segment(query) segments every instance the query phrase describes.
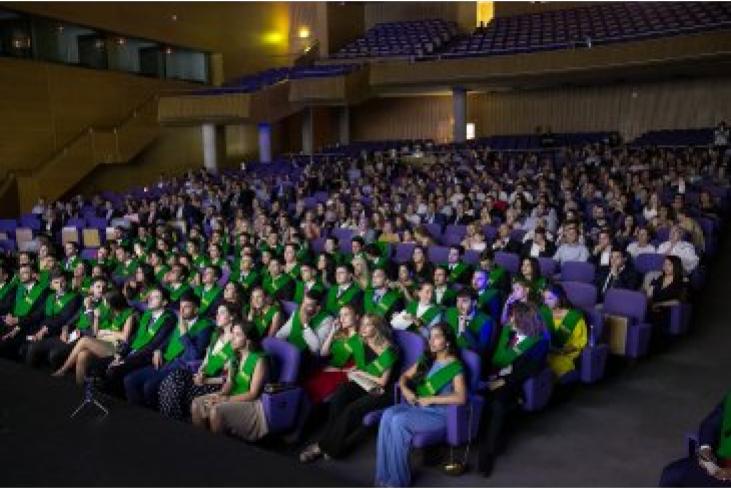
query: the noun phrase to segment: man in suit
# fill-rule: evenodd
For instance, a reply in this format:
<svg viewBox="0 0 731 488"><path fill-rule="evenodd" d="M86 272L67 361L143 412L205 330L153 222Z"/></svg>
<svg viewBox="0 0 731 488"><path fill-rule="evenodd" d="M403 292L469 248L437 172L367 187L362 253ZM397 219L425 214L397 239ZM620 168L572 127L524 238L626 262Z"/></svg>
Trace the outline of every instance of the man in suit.
<svg viewBox="0 0 731 488"><path fill-rule="evenodd" d="M0 319L0 356L17 359L22 348L24 349L28 336L34 334L43 317L45 303L47 295L47 285L38 282L37 275L30 263L20 264L18 275L19 282L15 291L13 307L7 314Z"/></svg>
<svg viewBox="0 0 731 488"><path fill-rule="evenodd" d="M446 225L447 221L447 217L443 214L436 211L436 206L433 201L428 203L427 208L426 214L424 214L422 222L425 224L431 224L435 223L439 224L442 228Z"/></svg>
<svg viewBox="0 0 731 488"><path fill-rule="evenodd" d="M695 452L666 466L662 473L659 485L663 487L676 486L731 486L731 393L729 393L700 424L698 435L698 446Z"/></svg>
<svg viewBox="0 0 731 488"><path fill-rule="evenodd" d="M613 288L636 290L639 286L641 282L641 278L629 262L627 252L615 247L611 253L609 266L600 268L595 283L600 298L602 300L608 289Z"/></svg>

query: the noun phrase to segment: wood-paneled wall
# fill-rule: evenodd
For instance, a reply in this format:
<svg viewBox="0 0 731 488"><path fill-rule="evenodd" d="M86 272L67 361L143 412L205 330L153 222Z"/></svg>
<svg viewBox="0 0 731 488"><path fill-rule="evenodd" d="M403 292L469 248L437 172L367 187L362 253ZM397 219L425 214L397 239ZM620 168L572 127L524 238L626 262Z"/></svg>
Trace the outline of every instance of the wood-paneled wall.
<svg viewBox="0 0 731 488"><path fill-rule="evenodd" d="M550 11L569 9L583 6L587 6L595 2L557 1L538 2L522 1L495 1L494 13L495 17L503 17L517 15L539 13Z"/></svg>
<svg viewBox="0 0 731 488"><path fill-rule="evenodd" d="M90 195L106 190L119 191L127 190L135 186L155 183L162 172L168 175L176 175L183 174L188 168L199 168L202 164L202 144L200 127L169 127L162 129L162 134L147 148L141 154L128 164L99 166L85 178L69 193L74 195L79 193Z"/></svg>
<svg viewBox="0 0 731 488"><path fill-rule="evenodd" d="M154 94L167 90L184 88L191 85L111 72L107 72L24 60L0 59L0 91L3 95L0 99L0 169L3 173L9 169L29 169L40 165L88 127L112 127L130 115L133 109Z"/></svg>
<svg viewBox="0 0 731 488"><path fill-rule="evenodd" d="M430 138L442 142L446 142L451 139L452 129L452 96L420 96L418 97L409 97L379 98L370 100L351 109L351 140L356 141L394 139L407 139Z"/></svg>
<svg viewBox="0 0 731 488"><path fill-rule="evenodd" d="M470 95L468 103L468 120L475 122L477 135L532 133L536 127L550 125L554 132L618 130L626 139L633 138L649 130L662 129L708 127L716 125L720 119L731 119L731 79L725 78L666 81L586 87L558 88L553 89L505 93L480 94Z"/></svg>

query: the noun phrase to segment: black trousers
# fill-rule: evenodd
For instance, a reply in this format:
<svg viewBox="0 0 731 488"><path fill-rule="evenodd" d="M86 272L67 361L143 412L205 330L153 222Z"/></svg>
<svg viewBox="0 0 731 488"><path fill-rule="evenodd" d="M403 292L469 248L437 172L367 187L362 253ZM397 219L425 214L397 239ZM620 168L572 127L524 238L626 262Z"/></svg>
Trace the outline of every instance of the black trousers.
<svg viewBox="0 0 731 488"><path fill-rule="evenodd" d="M340 385L333 395L330 402L329 417L325 431L319 443L320 449L332 458L341 458L347 453L349 436L362 428L363 417L371 411L388 408L393 402L393 391L389 384L381 395L375 396L368 393L355 383L350 381Z"/></svg>
<svg viewBox="0 0 731 488"><path fill-rule="evenodd" d="M479 442L478 469L484 471L490 458L494 458L497 452L498 444L502 435L509 412L516 407L517 403L518 393L513 389L500 388L492 392L487 392L480 423Z"/></svg>
<svg viewBox="0 0 731 488"><path fill-rule="evenodd" d="M13 337L4 340L0 340L0 357L15 360L19 360L24 353L27 347L27 340L26 336L21 329L21 331Z"/></svg>
<svg viewBox="0 0 731 488"><path fill-rule="evenodd" d="M48 337L36 342L29 343L25 358L27 365L36 368L48 363L55 370L61 367L69 355L73 348L73 344L69 344L61 341L59 337Z"/></svg>

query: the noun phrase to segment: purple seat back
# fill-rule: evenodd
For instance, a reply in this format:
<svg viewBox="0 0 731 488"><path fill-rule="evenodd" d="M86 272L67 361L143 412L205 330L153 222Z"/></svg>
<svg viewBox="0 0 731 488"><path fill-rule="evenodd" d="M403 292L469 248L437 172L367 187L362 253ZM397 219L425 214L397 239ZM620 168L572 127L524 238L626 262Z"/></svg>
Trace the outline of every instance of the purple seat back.
<svg viewBox="0 0 731 488"><path fill-rule="evenodd" d="M436 240L440 240L442 235L442 229L440 224L436 223L426 223L428 224L424 224L424 226L431 237L432 237Z"/></svg>
<svg viewBox="0 0 731 488"><path fill-rule="evenodd" d="M426 349L426 340L420 335L409 331L393 330L393 336L394 342L398 345L401 355L401 374L418 361Z"/></svg>
<svg viewBox="0 0 731 488"><path fill-rule="evenodd" d="M558 262L551 258L538 257L541 276L550 279L554 277L558 268Z"/></svg>
<svg viewBox="0 0 731 488"><path fill-rule="evenodd" d="M665 255L654 253L644 253L634 257L634 265L636 270L643 275L652 271L661 271L665 259Z"/></svg>
<svg viewBox="0 0 731 488"><path fill-rule="evenodd" d="M262 341L262 348L278 363L275 369L278 373L277 377L270 376L270 380L282 383L293 383L297 381L301 357L300 351L294 345L280 339L268 337Z"/></svg>
<svg viewBox="0 0 731 488"><path fill-rule="evenodd" d="M484 226L483 227L483 233L485 236L488 243L490 243L494 242L498 234L498 229L495 227L491 225L486 225Z"/></svg>
<svg viewBox="0 0 731 488"><path fill-rule="evenodd" d="M403 263L408 261L411 259L414 249L416 245L413 243L398 243L395 248L395 253L393 259L396 263Z"/></svg>
<svg viewBox="0 0 731 488"><path fill-rule="evenodd" d="M472 266L478 266L480 261L480 257L481 253L475 250L466 250L463 259L464 262Z"/></svg>
<svg viewBox="0 0 731 488"><path fill-rule="evenodd" d="M597 304L597 290L595 285L581 282L569 281L560 283L572 305L584 309L591 309Z"/></svg>
<svg viewBox="0 0 731 488"><path fill-rule="evenodd" d="M324 249L325 239L326 238L320 237L319 238L313 239L310 243L312 250L318 255L322 253Z"/></svg>
<svg viewBox="0 0 731 488"><path fill-rule="evenodd" d="M520 258L517 254L500 251L494 253L495 263L507 270L511 274L515 274L519 272L520 266Z"/></svg>
<svg viewBox="0 0 731 488"><path fill-rule="evenodd" d="M595 267L592 263L576 261L568 261L562 264L560 276L562 281L577 281L585 283L593 283L595 278Z"/></svg>
<svg viewBox="0 0 731 488"><path fill-rule="evenodd" d="M441 246L429 246L427 249L427 255L430 262L436 265L445 264L448 260L449 251L449 247Z"/></svg>
<svg viewBox="0 0 731 488"><path fill-rule="evenodd" d="M461 350L461 358L465 368L466 382L469 394L477 391L480 383L481 363L481 358L477 353L465 348Z"/></svg>
<svg viewBox="0 0 731 488"><path fill-rule="evenodd" d="M647 307L647 299L644 293L635 291L613 288L606 291L603 306L603 313L631 317L636 323L644 323Z"/></svg>
<svg viewBox="0 0 731 488"><path fill-rule="evenodd" d="M15 231L17 228L17 221L13 219L0 219L0 232L4 232L8 233L8 237L14 236Z"/></svg>
<svg viewBox="0 0 731 488"><path fill-rule="evenodd" d="M97 253L98 249L93 249L89 248L87 249L83 249L80 254L80 257L84 260L95 260L97 256Z"/></svg>
<svg viewBox="0 0 731 488"><path fill-rule="evenodd" d="M290 301L281 301L282 309L285 316L288 317L298 308L298 304L296 302Z"/></svg>
<svg viewBox="0 0 731 488"><path fill-rule="evenodd" d="M454 235L459 237L461 241L465 237L466 233L467 225L447 225L444 230L444 235Z"/></svg>

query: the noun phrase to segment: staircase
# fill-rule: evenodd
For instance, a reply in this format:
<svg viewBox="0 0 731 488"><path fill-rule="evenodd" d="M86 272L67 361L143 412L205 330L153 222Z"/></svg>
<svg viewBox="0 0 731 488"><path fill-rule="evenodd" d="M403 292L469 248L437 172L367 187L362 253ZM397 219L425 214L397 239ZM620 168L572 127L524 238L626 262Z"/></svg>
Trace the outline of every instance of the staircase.
<svg viewBox="0 0 731 488"><path fill-rule="evenodd" d="M48 201L54 201L61 197L101 164L116 164L127 163L158 137L160 129L157 121L158 95L153 95L136 107L118 126L110 128L90 127L86 129L48 160L32 170L15 171L20 212L28 212L40 196L44 196Z"/></svg>

